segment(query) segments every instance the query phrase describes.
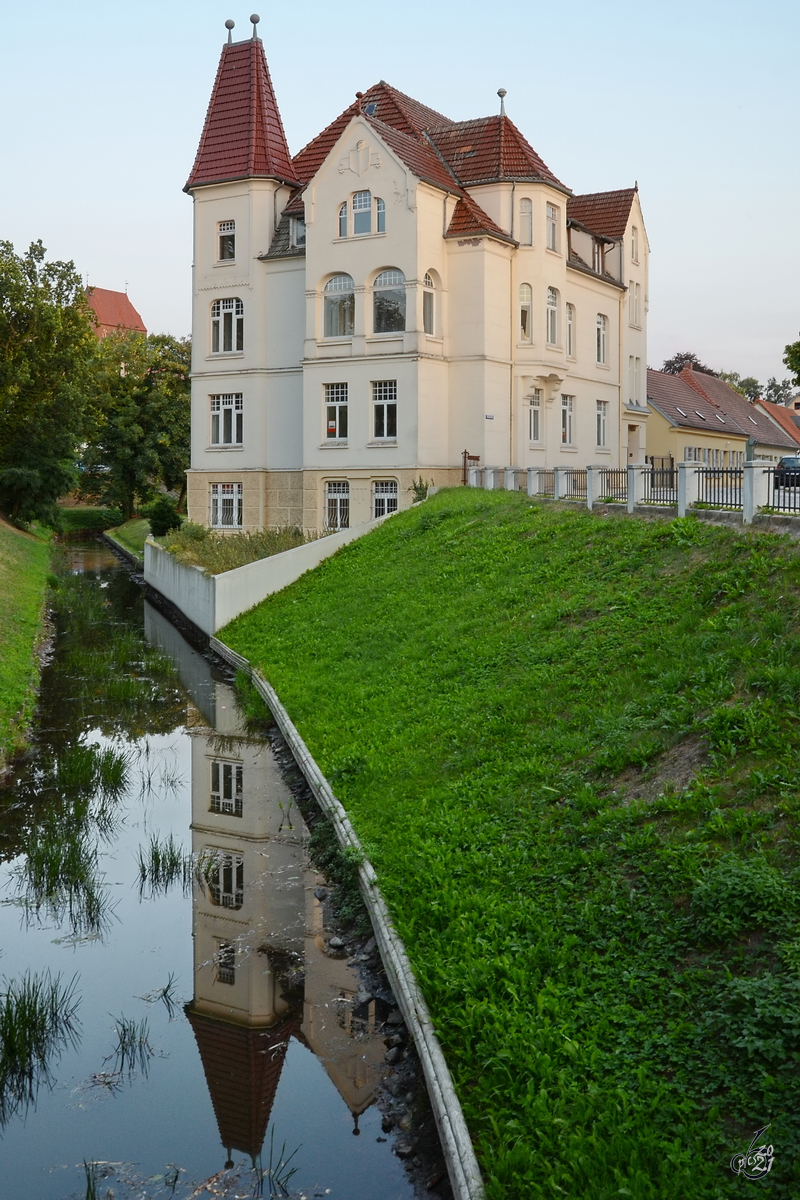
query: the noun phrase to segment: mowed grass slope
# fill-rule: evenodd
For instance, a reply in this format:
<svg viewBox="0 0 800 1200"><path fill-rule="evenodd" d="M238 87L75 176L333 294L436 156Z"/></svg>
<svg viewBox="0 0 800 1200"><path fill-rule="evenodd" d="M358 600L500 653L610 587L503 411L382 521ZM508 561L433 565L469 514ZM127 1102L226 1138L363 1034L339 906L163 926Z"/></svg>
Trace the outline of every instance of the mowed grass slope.
<svg viewBox="0 0 800 1200"><path fill-rule="evenodd" d="M227 627L220 636L267 675L353 819L373 862L430 1006L484 1171L489 1197L673 1198L737 1196L745 1184L729 1170L730 1158L768 1121L776 1160L768 1181L776 1197L800 1194L800 901L797 829L800 788L800 550L770 534L741 534L690 520L666 522L606 517L535 504L523 495L449 490L389 522Z"/></svg>
<svg viewBox="0 0 800 1200"><path fill-rule="evenodd" d="M4 769L10 755L21 747L25 728L33 710L34 689L38 675L35 648L41 628L41 619L48 574L50 551L46 542L0 521L0 688L0 770Z"/></svg>

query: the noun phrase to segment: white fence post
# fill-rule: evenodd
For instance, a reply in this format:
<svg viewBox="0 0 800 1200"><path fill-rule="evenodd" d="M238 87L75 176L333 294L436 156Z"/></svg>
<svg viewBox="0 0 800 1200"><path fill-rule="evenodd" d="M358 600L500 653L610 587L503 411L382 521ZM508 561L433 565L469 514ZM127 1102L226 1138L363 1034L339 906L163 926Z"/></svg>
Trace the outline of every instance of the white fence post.
<svg viewBox="0 0 800 1200"><path fill-rule="evenodd" d="M554 500L558 501L558 500L562 499L562 494L564 490L562 479L562 473L568 468L560 467L554 467L553 471L554 483Z"/></svg>
<svg viewBox="0 0 800 1200"><path fill-rule="evenodd" d="M480 472L480 468L476 467L468 467L468 486L471 487L476 488L480 486L479 476Z"/></svg>
<svg viewBox="0 0 800 1200"><path fill-rule="evenodd" d="M533 497L539 494L539 468L533 467L527 468L527 493L529 497Z"/></svg>
<svg viewBox="0 0 800 1200"><path fill-rule="evenodd" d="M486 467L484 469L483 486L485 490L494 490L497 486L496 482L497 472L495 468Z"/></svg>
<svg viewBox="0 0 800 1200"><path fill-rule="evenodd" d="M586 488L587 510L592 511L594 505L596 492L600 484L600 476L601 468L591 466L587 466L586 471Z"/></svg>
<svg viewBox="0 0 800 1200"><path fill-rule="evenodd" d="M762 460L752 460L743 464L743 524L751 524L759 509L770 504L770 477L769 468L772 464Z"/></svg>
<svg viewBox="0 0 800 1200"><path fill-rule="evenodd" d="M678 517L685 517L688 511L697 500L698 492L698 464L691 462L681 462L677 464L678 470Z"/></svg>
<svg viewBox="0 0 800 1200"><path fill-rule="evenodd" d="M627 466L627 513L633 513L636 505L641 504L644 498L645 474L648 469L647 465L637 464Z"/></svg>
<svg viewBox="0 0 800 1200"><path fill-rule="evenodd" d="M517 469L512 467L506 467L504 470L504 486L505 490L514 491L518 490L518 485L517 481L518 473Z"/></svg>

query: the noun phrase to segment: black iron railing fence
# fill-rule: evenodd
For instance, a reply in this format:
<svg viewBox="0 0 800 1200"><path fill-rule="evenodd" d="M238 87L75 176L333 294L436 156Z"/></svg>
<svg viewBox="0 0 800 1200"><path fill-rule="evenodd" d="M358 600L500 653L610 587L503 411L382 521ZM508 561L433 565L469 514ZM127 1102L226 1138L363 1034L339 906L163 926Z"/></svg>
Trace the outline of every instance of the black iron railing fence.
<svg viewBox="0 0 800 1200"><path fill-rule="evenodd" d="M699 467L697 471L697 503L723 509L735 510L743 508L743 468L715 467Z"/></svg>

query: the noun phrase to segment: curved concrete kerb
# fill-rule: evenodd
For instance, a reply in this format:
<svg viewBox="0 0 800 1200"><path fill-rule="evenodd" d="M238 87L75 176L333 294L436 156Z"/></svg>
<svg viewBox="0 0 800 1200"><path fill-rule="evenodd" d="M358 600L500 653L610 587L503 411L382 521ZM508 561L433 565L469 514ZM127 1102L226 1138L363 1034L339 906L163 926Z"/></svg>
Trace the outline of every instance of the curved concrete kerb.
<svg viewBox="0 0 800 1200"><path fill-rule="evenodd" d="M403 944L393 926L373 868L367 859L347 815L296 729L271 685L247 661L213 636L209 646L233 666L247 673L270 710L321 808L329 815L341 847L356 850L360 857L359 877L362 895L371 919L383 962L397 1001L414 1041L422 1065L455 1200L483 1200L484 1191L479 1169L458 1098L426 1005L417 983Z"/></svg>

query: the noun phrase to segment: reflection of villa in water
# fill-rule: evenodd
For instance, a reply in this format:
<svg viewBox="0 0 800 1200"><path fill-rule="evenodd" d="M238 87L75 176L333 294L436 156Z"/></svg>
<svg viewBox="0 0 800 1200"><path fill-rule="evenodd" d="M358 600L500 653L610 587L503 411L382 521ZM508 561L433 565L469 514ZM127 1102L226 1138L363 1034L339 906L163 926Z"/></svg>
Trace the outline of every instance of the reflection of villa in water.
<svg viewBox="0 0 800 1200"><path fill-rule="evenodd" d="M256 1158L261 1152L289 1041L293 1036L318 1057L355 1119L372 1104L383 1067L384 1046L380 1038L366 1036L375 1029L374 1003L352 1012L359 981L344 960L328 957L323 932L323 906L313 893L322 880L306 864L307 831L268 744L249 737L241 724L232 688L214 679L208 662L189 648L174 628L147 605L146 627L149 639L159 644L177 663L183 683L200 710L192 725L192 849L196 865L193 906L194 996L186 1011L196 1038L223 1145Z"/></svg>

